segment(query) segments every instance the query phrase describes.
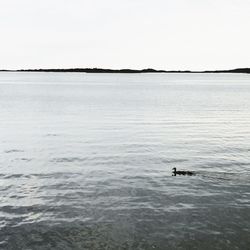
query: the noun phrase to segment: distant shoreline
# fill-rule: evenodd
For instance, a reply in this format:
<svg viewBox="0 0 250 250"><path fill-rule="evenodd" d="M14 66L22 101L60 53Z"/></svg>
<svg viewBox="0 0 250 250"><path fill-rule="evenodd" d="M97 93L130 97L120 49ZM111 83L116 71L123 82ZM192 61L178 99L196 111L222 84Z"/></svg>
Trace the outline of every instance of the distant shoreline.
<svg viewBox="0 0 250 250"><path fill-rule="evenodd" d="M31 69L11 70L0 70L0 72L63 72L68 73L66 72L89 73L241 73L250 74L250 68L240 68L228 70L213 70L199 71L179 70L172 70L168 71L164 70L157 70L149 68L149 69L136 70L134 69L113 69L93 68L69 68L67 69Z"/></svg>

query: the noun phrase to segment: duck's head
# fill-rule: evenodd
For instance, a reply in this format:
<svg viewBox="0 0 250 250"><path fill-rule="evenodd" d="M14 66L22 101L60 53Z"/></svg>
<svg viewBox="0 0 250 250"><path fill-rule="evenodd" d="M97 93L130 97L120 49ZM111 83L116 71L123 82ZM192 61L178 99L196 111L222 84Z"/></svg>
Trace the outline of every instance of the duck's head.
<svg viewBox="0 0 250 250"><path fill-rule="evenodd" d="M174 173L175 171L176 173L176 168L175 167L172 169Z"/></svg>

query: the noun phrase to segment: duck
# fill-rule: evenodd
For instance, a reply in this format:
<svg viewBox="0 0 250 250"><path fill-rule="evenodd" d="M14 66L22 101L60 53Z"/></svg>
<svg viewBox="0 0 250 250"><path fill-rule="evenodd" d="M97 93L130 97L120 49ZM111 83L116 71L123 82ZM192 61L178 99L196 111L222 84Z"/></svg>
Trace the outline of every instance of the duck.
<svg viewBox="0 0 250 250"><path fill-rule="evenodd" d="M171 170L173 170L172 175L172 176L181 175L189 175L190 176L195 175L195 173L190 171L177 171L177 170L175 167Z"/></svg>

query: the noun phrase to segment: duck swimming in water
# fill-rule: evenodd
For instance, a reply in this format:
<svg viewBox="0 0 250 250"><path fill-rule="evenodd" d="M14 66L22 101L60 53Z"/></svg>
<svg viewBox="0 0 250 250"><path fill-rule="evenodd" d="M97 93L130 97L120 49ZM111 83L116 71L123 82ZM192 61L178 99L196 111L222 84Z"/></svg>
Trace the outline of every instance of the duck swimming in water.
<svg viewBox="0 0 250 250"><path fill-rule="evenodd" d="M172 175L172 176L181 175L189 175L190 176L195 175L193 172L189 171L177 171L176 168L171 169L173 170Z"/></svg>

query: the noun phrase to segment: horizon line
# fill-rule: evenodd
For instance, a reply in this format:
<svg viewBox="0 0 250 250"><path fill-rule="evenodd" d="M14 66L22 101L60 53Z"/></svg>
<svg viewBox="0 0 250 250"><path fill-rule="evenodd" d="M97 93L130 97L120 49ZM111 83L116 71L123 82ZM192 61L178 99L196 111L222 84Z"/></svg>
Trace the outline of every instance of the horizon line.
<svg viewBox="0 0 250 250"><path fill-rule="evenodd" d="M97 68L99 67L89 68L81 68L77 67L75 68L71 67L73 68L41 68L31 69L33 68L25 69L1 69L0 72L64 72L93 73L246 73L250 74L250 68L239 68L223 70L161 70L163 69L157 70L153 68L135 69L121 68L123 69Z"/></svg>

